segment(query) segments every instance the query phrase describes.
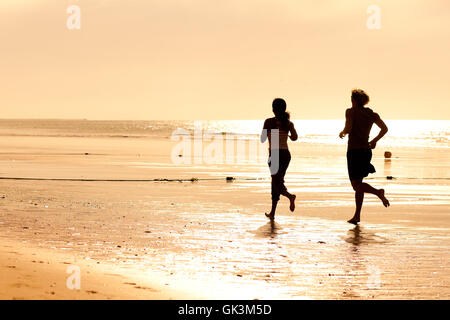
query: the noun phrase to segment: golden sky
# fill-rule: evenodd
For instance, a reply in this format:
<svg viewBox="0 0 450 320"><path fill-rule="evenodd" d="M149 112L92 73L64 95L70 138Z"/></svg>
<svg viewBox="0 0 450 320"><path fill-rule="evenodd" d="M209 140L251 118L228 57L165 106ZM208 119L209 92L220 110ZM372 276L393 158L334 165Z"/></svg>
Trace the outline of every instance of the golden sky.
<svg viewBox="0 0 450 320"><path fill-rule="evenodd" d="M313 1L284 0L0 0L0 118L73 118L108 119L258 119L270 116L272 98L284 97L294 119L325 119L342 118L349 103L350 90L355 87L364 88L371 96L370 106L386 119L450 119L450 2L446 0L320 0ZM74 4L81 8L81 30L70 30L66 27L67 7ZM369 30L365 24L370 15L365 10L375 3L381 10L381 30Z"/></svg>

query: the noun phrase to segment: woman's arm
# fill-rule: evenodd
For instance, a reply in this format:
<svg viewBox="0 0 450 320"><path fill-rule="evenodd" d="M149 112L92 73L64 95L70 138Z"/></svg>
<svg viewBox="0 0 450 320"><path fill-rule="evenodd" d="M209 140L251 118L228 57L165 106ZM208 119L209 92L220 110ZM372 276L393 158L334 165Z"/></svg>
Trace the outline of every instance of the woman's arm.
<svg viewBox="0 0 450 320"><path fill-rule="evenodd" d="M292 141L296 141L298 139L298 135L293 123L294 122L291 122L290 129L290 134L291 132L290 136L289 136Z"/></svg>
<svg viewBox="0 0 450 320"><path fill-rule="evenodd" d="M268 120L266 119L264 123L260 138L261 143L263 143L267 140L268 134Z"/></svg>
<svg viewBox="0 0 450 320"><path fill-rule="evenodd" d="M347 109L346 112L346 119L345 128L340 132L339 137L342 139L345 135L350 133L352 128L353 120L353 113L351 109Z"/></svg>

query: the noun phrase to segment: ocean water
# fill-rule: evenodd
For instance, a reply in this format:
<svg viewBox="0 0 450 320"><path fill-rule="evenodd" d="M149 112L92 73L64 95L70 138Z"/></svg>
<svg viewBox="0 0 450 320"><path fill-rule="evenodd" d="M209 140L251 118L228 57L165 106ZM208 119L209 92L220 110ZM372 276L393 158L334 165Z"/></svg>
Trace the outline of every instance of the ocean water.
<svg viewBox="0 0 450 320"><path fill-rule="evenodd" d="M109 144L115 145L110 154L106 153L97 156L96 160L112 168L110 172L105 174L101 178L114 179L119 173L122 179L133 179L127 175L128 169L133 169L136 175L145 179L211 178L220 179L231 176L239 180L248 180L243 184L236 180L235 187L259 189L265 193L269 186L256 180L268 181L270 177L267 166L267 144L263 145L258 141L264 120L188 121L101 121L79 120L30 120L0 120L0 136L33 137L52 137L60 140L60 144L44 145L39 150L53 155L61 152L55 148L71 143L70 136L79 139L99 138L107 139ZM377 144L372 160L377 172L367 177L382 186L389 184L391 190L396 191L400 200L405 203L411 200L418 193L435 204L450 203L450 120L386 120L390 132ZM295 191L333 192L338 193L347 191L349 185L346 164L346 147L347 139L341 139L337 136L344 126L343 120L293 120L300 136L298 141L290 143L292 158L286 177L286 183ZM158 154L149 154L144 158L138 155L143 149L136 148L136 154L123 155L122 149L138 142L146 149L154 143L156 138L160 141L175 144L171 139L178 129L183 129L185 134L193 135L195 131L201 129L201 133L212 132L226 138L235 138L252 143L259 148L257 159L237 159L239 152L235 152L234 163L209 163L205 160L188 164L174 162L169 147L162 151L152 151ZM28 175L36 176L38 173L45 178L57 177L98 179L96 175L86 174L93 169L86 161L93 158L80 159L79 167L70 167L72 171L71 175L65 174L68 159L60 159L46 167L37 162L22 160L21 165L30 167ZM384 159L384 151L392 152L392 159ZM379 132L375 125L370 136L374 136ZM98 148L103 147L103 142L96 141ZM15 176L21 172L16 173L6 173L3 175ZM45 168L45 174L39 171L40 167ZM14 168L18 168L19 162L15 161ZM91 149L95 152L95 144Z"/></svg>
<svg viewBox="0 0 450 320"><path fill-rule="evenodd" d="M208 131L216 133L234 135L239 138L252 139L258 139L264 120L221 120L199 121L180 121L176 120L164 121L157 120L143 121L138 120L128 121L69 120L47 119L18 119L2 119L0 123L0 135L7 136L37 136L70 137L154 137L169 138L177 128L193 131L196 125L204 131ZM389 130L382 143L387 146L439 148L450 148L450 120L386 120ZM336 145L344 145L345 141L338 138L338 134L343 128L344 120L293 120L302 142ZM371 136L376 135L377 129L375 125Z"/></svg>

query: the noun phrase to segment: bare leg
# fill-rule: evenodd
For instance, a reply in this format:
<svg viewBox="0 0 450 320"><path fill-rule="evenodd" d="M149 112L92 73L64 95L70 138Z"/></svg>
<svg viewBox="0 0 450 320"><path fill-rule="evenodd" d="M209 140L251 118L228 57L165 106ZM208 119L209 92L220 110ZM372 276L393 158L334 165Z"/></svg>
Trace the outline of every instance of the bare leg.
<svg viewBox="0 0 450 320"><path fill-rule="evenodd" d="M278 201L279 201L279 196L282 195L286 196L290 201L290 210L293 211L295 210L295 200L296 196L289 193L286 188L284 184L284 179L290 160L290 154L288 153L280 158L280 166L277 173L273 175L271 175L272 179L271 188L272 188L271 192L272 196L272 208L270 213L265 215L272 220L274 219Z"/></svg>
<svg viewBox="0 0 450 320"><path fill-rule="evenodd" d="M371 185L362 182L362 179L355 180L351 180L352 185L355 192L355 198L356 208L354 216L352 219L348 220L349 223L357 224L360 220L360 215L363 201L364 197L364 193L370 193L375 195L379 197L382 201L384 206L387 207L391 204L389 202L386 198L384 194L385 193L384 189L374 189Z"/></svg>
<svg viewBox="0 0 450 320"><path fill-rule="evenodd" d="M361 183L360 186L361 187L363 192L373 194L379 197L385 207L388 207L390 204L388 200L384 195L385 193L384 189L376 189L372 187L372 186L366 183Z"/></svg>
<svg viewBox="0 0 450 320"><path fill-rule="evenodd" d="M266 217L267 217L271 220L274 220L278 201L274 200L272 200L272 205L271 212L269 214L265 213Z"/></svg>
<svg viewBox="0 0 450 320"><path fill-rule="evenodd" d="M355 191L355 200L356 208L354 216L349 220L348 221L348 222L356 225L357 224L360 222L360 215L363 202L364 198L364 192L360 191Z"/></svg>
<svg viewBox="0 0 450 320"><path fill-rule="evenodd" d="M382 189L377 190L379 191L378 197L379 197L381 201L382 199L383 204L385 207L389 207L390 205L389 201L388 200L385 196L385 191L386 190Z"/></svg>
<svg viewBox="0 0 450 320"><path fill-rule="evenodd" d="M286 197L290 200L290 210L292 213L295 209L295 203L296 195L290 194L287 190L283 192L282 195Z"/></svg>

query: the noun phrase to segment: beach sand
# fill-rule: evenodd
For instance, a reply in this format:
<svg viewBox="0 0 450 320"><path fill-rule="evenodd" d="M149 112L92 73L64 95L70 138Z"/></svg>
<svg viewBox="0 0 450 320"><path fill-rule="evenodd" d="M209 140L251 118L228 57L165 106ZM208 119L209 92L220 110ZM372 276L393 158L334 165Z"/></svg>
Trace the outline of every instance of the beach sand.
<svg viewBox="0 0 450 320"><path fill-rule="evenodd" d="M118 139L30 137L12 137L2 140L0 194L0 239L2 246L0 253L0 298L7 299L359 299L450 299L450 219L448 215L448 184L410 180L387 180L380 175L370 180L376 187L385 187L392 206L386 210L375 197L366 196L361 225L356 227L345 222L353 213L353 192L345 177L332 175L318 177L311 173L302 174L294 168L305 166L309 159L298 159L287 176L287 187L297 195L297 210L289 213L287 200L281 202L275 223L270 223L264 215L270 205L270 183L265 166L174 166L169 158L173 142L162 139ZM81 290L71 290L66 286L67 266L76 265L81 269ZM115 181L77 181L82 179L128 180L175 179L200 178L195 182ZM376 168L383 166L383 159L374 159ZM239 177L234 182L225 182L225 176ZM341 166L345 159L341 158L330 166ZM397 164L386 168L395 173ZM16 179L21 177L51 180Z"/></svg>
<svg viewBox="0 0 450 320"><path fill-rule="evenodd" d="M169 285L161 281L162 277L155 276L151 279L145 279L124 269L115 267L111 264L100 265L100 261L78 260L76 256L29 245L22 242L9 240L3 238L0 253L1 268L0 285L0 300L32 300L55 299L74 300L99 299L103 300L116 299L163 299L167 300L184 298L185 292L166 287ZM74 274L72 266L80 267L80 287L67 286L67 279ZM192 296L201 299L200 295L196 296L195 292L191 292Z"/></svg>

